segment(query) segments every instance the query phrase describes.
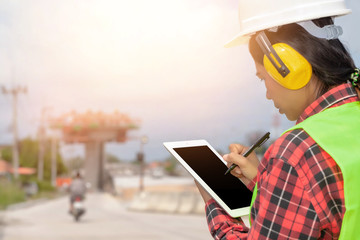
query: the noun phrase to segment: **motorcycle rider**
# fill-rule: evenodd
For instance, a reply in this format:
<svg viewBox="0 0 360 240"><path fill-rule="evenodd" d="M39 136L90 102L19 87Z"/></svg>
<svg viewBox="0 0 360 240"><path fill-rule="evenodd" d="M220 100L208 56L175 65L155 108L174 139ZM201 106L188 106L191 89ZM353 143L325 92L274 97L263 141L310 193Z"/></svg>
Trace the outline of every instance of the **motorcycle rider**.
<svg viewBox="0 0 360 240"><path fill-rule="evenodd" d="M86 191L86 184L81 175L80 172L77 172L74 178L69 187L70 197L70 206L69 213L72 213L73 209L73 205L76 199L77 198L81 198L79 199L84 200Z"/></svg>

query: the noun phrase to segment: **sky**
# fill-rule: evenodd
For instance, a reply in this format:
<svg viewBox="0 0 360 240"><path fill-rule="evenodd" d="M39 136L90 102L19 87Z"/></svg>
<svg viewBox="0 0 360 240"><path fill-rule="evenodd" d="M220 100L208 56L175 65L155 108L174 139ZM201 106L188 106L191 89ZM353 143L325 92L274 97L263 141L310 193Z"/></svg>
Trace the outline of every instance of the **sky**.
<svg viewBox="0 0 360 240"><path fill-rule="evenodd" d="M193 0L136 0L130 1L108 0L52 0L1 0L0 5L0 85L9 88L27 86L28 92L18 96L18 125L20 138L30 136L35 137L40 121L42 109L48 109L48 115L55 117L71 111L84 112L89 110L111 113L117 110L141 121L140 128L129 132L132 139L146 135L149 140L144 147L146 161L165 160L169 155L161 142L194 139L206 139L217 149L225 152L229 144L235 142L245 143L247 134L256 131L271 131L274 137L295 123L278 114L272 103L265 98L265 87L255 76L255 69L246 45L228 49L222 46L239 32L237 1ZM360 2L356 0L345 0L347 5L354 13L336 19L336 23L343 27L344 33L341 39L350 51L358 66L360 65L360 33L356 30L360 21ZM11 144L13 137L11 129L12 115L12 98L8 95L0 94L0 107L3 113L0 122L0 144ZM106 151L124 160L133 160L140 147L139 140L132 140L124 144L112 143L106 144ZM85 154L82 144L62 144L60 149L66 158ZM280 125L276 131L272 123L277 116L280 120Z"/></svg>

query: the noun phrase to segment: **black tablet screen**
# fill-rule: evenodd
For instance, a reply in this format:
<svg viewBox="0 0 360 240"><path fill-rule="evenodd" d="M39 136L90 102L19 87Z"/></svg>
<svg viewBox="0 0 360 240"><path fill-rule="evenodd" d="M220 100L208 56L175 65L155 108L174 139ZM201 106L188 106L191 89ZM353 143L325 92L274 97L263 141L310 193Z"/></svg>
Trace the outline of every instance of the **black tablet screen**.
<svg viewBox="0 0 360 240"><path fill-rule="evenodd" d="M226 204L229 208L233 210L235 209L249 206L251 201L252 193L239 179L230 174L224 175L227 169L227 167L212 151L208 146L196 146L194 147L189 147L173 148L180 156L199 176Z"/></svg>

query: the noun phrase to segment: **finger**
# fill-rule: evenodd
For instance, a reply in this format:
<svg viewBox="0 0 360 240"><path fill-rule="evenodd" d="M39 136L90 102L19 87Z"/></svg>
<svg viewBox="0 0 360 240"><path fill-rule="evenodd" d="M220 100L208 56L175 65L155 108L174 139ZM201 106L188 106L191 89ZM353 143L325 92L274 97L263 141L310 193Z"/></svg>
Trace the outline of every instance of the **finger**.
<svg viewBox="0 0 360 240"><path fill-rule="evenodd" d="M224 154L226 155L223 155L223 158L226 162L227 167L229 168L232 164L233 163L229 161L228 156L229 158L228 154Z"/></svg>
<svg viewBox="0 0 360 240"><path fill-rule="evenodd" d="M236 153L239 154L243 154L246 150L248 148L240 144L230 144L229 147L230 152Z"/></svg>
<svg viewBox="0 0 360 240"><path fill-rule="evenodd" d="M223 156L223 158L227 163L226 164L229 169L234 163L234 161L233 161L229 158L229 154L227 154Z"/></svg>
<svg viewBox="0 0 360 240"><path fill-rule="evenodd" d="M250 183L250 181L245 175L241 174L240 174L235 170L230 173L235 177L239 179L245 184L246 184L246 185Z"/></svg>
<svg viewBox="0 0 360 240"><path fill-rule="evenodd" d="M228 154L225 154L227 155L223 155L225 156L223 157L226 162L227 169L228 168L229 168L233 167L234 163L236 165L232 159L231 160ZM231 170L232 173L235 169L237 167L239 170L240 172L240 169L237 165L233 170Z"/></svg>
<svg viewBox="0 0 360 240"><path fill-rule="evenodd" d="M239 167L235 167L237 168L234 168L231 172L232 175L238 178L243 177L243 175L241 169Z"/></svg>
<svg viewBox="0 0 360 240"><path fill-rule="evenodd" d="M241 151L241 146L240 148L239 144L230 144L229 147L229 151L231 152L240 153Z"/></svg>
<svg viewBox="0 0 360 240"><path fill-rule="evenodd" d="M227 161L228 157L228 154L224 154L226 155L223 155L223 158L227 163L228 159Z"/></svg>
<svg viewBox="0 0 360 240"><path fill-rule="evenodd" d="M231 162L235 164L241 169L242 175L250 180L251 180L256 176L257 172L257 166L253 164L253 163L246 158L241 155L235 153L231 153L228 155L228 159L230 163Z"/></svg>
<svg viewBox="0 0 360 240"><path fill-rule="evenodd" d="M244 166L248 163L248 160L244 157L241 155L237 153L229 153L227 157L227 162L231 164L230 165L234 164L240 167L240 168Z"/></svg>
<svg viewBox="0 0 360 240"><path fill-rule="evenodd" d="M228 169L229 168L232 166L232 165L233 164L229 162L226 164Z"/></svg>
<svg viewBox="0 0 360 240"><path fill-rule="evenodd" d="M240 174L232 174L233 176L237 178L242 179L246 178L244 175Z"/></svg>
<svg viewBox="0 0 360 240"><path fill-rule="evenodd" d="M233 170L234 174L238 175L242 175L242 172L240 168L238 167L237 167Z"/></svg>

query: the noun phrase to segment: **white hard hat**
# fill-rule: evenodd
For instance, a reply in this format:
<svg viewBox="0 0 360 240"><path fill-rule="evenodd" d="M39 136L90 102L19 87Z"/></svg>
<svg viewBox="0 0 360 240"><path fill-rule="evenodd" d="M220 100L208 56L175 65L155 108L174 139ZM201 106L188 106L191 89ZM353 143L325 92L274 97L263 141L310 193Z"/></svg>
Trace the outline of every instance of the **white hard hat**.
<svg viewBox="0 0 360 240"><path fill-rule="evenodd" d="M300 22L325 17L346 15L352 11L346 8L344 0L267 0L240 0L239 9L240 33L234 38L232 40L225 44L225 47L230 47L246 43L248 42L250 36L258 31L268 29L287 24Z"/></svg>

